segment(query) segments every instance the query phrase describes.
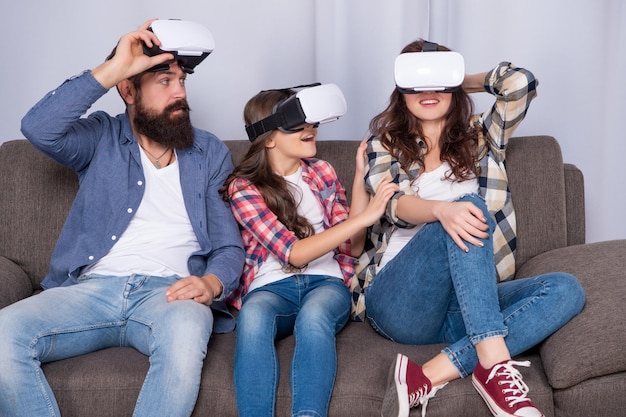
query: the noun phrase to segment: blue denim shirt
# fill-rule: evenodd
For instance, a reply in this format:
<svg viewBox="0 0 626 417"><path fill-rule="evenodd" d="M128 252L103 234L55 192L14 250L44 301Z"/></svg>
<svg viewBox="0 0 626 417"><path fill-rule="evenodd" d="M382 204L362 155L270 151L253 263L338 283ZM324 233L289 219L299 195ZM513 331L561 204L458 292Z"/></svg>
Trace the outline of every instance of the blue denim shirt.
<svg viewBox="0 0 626 417"><path fill-rule="evenodd" d="M86 70L80 75L69 79L38 102L22 119L22 132L29 141L44 154L74 170L78 174L80 186L51 258L50 271L42 282L43 289L75 284L82 268L99 260L109 251L128 226L142 199L145 182L138 143L132 131L128 115L124 113L114 117L99 111L82 118L92 104L108 91ZM182 190L186 208L201 249L189 257L188 266L192 275L215 274L223 284L222 297L211 305L216 314L214 332L228 332L234 328L234 320L228 312L224 299L238 286L244 262L244 254L240 232L229 208L217 192L233 168L228 148L214 134L195 128L195 144L190 148L177 152Z"/></svg>

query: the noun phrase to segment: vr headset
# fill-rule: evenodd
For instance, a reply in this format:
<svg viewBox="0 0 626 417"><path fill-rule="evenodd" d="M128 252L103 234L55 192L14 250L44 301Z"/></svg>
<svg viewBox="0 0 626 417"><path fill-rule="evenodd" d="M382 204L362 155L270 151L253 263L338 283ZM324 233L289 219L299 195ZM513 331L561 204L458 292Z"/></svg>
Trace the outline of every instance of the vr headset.
<svg viewBox="0 0 626 417"><path fill-rule="evenodd" d="M344 115L347 109L346 101L342 92L336 84L315 84L293 87L291 89L303 88L299 92L280 102L275 106L271 115L255 123L246 126L246 130L249 140L253 141L262 134L276 129L286 133L291 133L303 130L302 125L307 124L317 125L333 121Z"/></svg>
<svg viewBox="0 0 626 417"><path fill-rule="evenodd" d="M147 70L153 72L167 70L172 62L177 62L183 71L189 74L194 73L194 68L204 60L215 48L215 42L209 30L198 23L188 21L169 19L171 20L157 20L153 22L149 28L157 37L161 43L160 47L155 45L149 49L144 43L144 53L149 56L154 56L163 53L171 53L175 56L173 60L153 67Z"/></svg>
<svg viewBox="0 0 626 417"><path fill-rule="evenodd" d="M422 91L428 91L451 92L459 88L463 82L465 74L464 59L460 53L449 51L437 51L437 44L430 42L424 42L423 52L412 52L400 54L395 61L394 76L397 89L402 93L407 94L418 93Z"/></svg>

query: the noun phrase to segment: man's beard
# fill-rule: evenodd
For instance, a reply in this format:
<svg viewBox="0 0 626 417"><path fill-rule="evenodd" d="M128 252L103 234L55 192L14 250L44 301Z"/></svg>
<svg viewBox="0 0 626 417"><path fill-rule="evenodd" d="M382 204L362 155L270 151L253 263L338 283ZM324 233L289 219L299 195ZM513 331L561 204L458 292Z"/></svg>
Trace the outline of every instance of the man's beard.
<svg viewBox="0 0 626 417"><path fill-rule="evenodd" d="M135 104L135 115L133 120L134 126L137 132L164 146L173 148L179 150L191 147L194 142L194 133L189 114L190 109L185 99L182 99L166 107L162 112L158 113L150 110L145 107L140 96ZM175 115L171 114L177 110L182 110L181 114Z"/></svg>

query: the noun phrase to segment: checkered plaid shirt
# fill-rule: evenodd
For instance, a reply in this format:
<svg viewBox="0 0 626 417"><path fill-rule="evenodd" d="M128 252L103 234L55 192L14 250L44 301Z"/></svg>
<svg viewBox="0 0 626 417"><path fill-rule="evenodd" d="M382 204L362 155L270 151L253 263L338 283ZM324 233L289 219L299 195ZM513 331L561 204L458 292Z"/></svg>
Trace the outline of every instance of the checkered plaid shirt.
<svg viewBox="0 0 626 417"><path fill-rule="evenodd" d="M502 62L485 76L485 90L496 97L496 101L491 109L481 114L473 115L470 124L482 126L482 133L479 139L478 154L478 163L480 167L479 184L479 193L485 198L487 206L496 223L496 228L493 234L495 262L499 281L511 279L515 273L516 226L515 213L512 205L505 165L505 155L508 141L515 129L524 118L531 101L536 95L536 81L532 73L524 69L515 67L508 62ZM352 320L362 321L365 316L365 306L364 291L376 274L378 265L386 249L390 237L394 230L411 226L397 217L398 199L405 194L416 194L411 186L412 179L416 178L420 168L416 164L407 172L403 170L399 163L382 145L378 137L372 137L369 142L367 151L368 159L368 171L365 178L367 189L372 195L383 180L391 177L401 188L391 199L381 220L370 228L370 234L364 253L359 260L356 274L351 281L352 301Z"/></svg>
<svg viewBox="0 0 626 417"><path fill-rule="evenodd" d="M270 254L275 255L281 263L287 266L291 249L298 238L279 221L277 217L267 206L262 196L256 187L246 179L238 178L229 185L229 193L231 197L231 210L239 224L246 253L245 264L239 287L229 298L229 302L238 309L241 307L241 298L247 294L248 289L260 267ZM320 202L324 213L324 229L329 228L348 219L349 210L344 187L338 178L333 168L328 162L313 158L301 160L303 180L311 189ZM347 241L335 249L335 258L338 262L343 274L343 278L347 287L354 272L356 259L351 256L350 242Z"/></svg>

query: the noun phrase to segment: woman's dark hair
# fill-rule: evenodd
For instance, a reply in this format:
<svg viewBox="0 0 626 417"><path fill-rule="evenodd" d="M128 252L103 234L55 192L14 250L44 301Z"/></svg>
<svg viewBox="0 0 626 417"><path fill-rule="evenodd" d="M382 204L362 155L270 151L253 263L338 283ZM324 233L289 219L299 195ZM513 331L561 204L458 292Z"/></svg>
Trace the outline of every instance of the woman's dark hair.
<svg viewBox="0 0 626 417"><path fill-rule="evenodd" d="M470 127L469 123L473 112L473 103L470 97L461 87L452 93L450 109L445 116L445 123L440 138L441 160L449 163L451 167L451 175L462 181L470 178L477 174L475 149L480 131L480 127ZM420 121L411 113L407 107L402 93L395 88L390 97L389 103L386 109L371 120L369 127L371 133L379 137L381 142L400 163L407 173L410 166L416 163L423 169L423 155L428 151L421 148L423 144L416 139L424 137ZM414 52L421 52L425 41L420 39L410 43L402 49L401 53ZM439 45L437 51L450 51L447 47Z"/></svg>
<svg viewBox="0 0 626 417"><path fill-rule="evenodd" d="M257 137L251 144L245 156L226 180L220 191L223 198L226 202L230 202L229 186L237 177L246 179L256 186L268 207L288 229L292 231L300 240L314 234L314 229L305 217L298 214L296 200L290 191L288 182L282 176L278 175L273 171L268 155L267 143L277 131L273 130ZM271 114L276 104L296 93L292 90L288 89L262 91L250 99L244 107L244 123L249 125L263 119Z"/></svg>

